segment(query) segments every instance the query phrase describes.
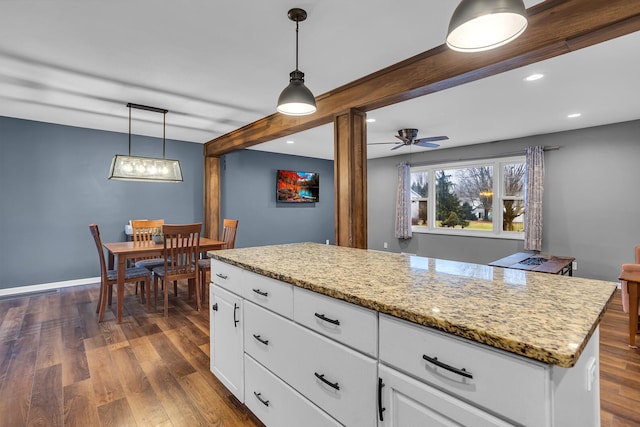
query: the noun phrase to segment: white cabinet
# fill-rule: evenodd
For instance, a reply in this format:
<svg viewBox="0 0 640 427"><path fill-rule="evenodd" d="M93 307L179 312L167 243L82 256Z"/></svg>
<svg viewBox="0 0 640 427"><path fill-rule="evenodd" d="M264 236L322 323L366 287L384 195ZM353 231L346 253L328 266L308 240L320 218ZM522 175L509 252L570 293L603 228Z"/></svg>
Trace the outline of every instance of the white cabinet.
<svg viewBox="0 0 640 427"><path fill-rule="evenodd" d="M381 364L379 370L378 399L378 427L414 427L418 426L441 427L457 427L462 426L485 427L506 427L511 425L481 410L437 389Z"/></svg>
<svg viewBox="0 0 640 427"><path fill-rule="evenodd" d="M244 396L243 317L243 302L242 298L212 283L210 287L210 329L210 370L240 401L244 403Z"/></svg>

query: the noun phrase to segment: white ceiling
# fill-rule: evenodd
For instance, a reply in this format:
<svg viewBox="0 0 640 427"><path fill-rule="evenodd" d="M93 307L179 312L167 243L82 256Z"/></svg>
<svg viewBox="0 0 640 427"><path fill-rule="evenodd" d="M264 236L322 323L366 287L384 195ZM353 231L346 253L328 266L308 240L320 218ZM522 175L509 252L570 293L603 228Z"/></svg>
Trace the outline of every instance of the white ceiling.
<svg viewBox="0 0 640 427"><path fill-rule="evenodd" d="M166 138L203 143L274 112L278 95L288 83L288 75L295 67L295 25L285 15L292 6L307 9L308 20L300 24L300 69L305 72L307 85L316 96L443 43L450 16L458 2L437 0L370 1L309 0L299 3L281 0L250 0L226 2L206 0L175 1L161 0L110 1L2 0L0 19L0 115L61 124L128 133L128 102L168 109ZM443 148L625 121L640 118L640 59L637 54L640 32L503 74L370 112L376 122L368 125L368 142L392 142L397 129L408 127L420 128L419 136L448 135L451 139L442 143ZM333 129L328 125L253 147L254 149L333 159ZM161 115L134 109L132 133L161 137ZM390 152L391 145L369 146L368 158L402 154L407 147ZM529 83L522 79L533 71L545 73L545 79ZM566 117L571 112L582 112L582 117L570 120ZM527 8L541 1L525 1Z"/></svg>

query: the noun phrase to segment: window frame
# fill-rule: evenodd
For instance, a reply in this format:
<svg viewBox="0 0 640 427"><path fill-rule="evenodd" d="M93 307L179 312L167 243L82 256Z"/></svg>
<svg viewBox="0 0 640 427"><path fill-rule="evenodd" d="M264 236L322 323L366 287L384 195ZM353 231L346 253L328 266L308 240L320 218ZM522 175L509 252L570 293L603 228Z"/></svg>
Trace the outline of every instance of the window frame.
<svg viewBox="0 0 640 427"><path fill-rule="evenodd" d="M428 172L428 197L426 198L428 207L427 225L412 225L412 232L417 233L493 238L515 240L524 240L524 232L503 231L503 216L504 200L525 200L521 198L509 196L504 196L504 165L519 163L525 164L525 155L516 156L480 159L465 161L441 163L425 165L411 166L411 173L418 172ZM434 198L436 181L435 176L436 172L442 170L479 167L482 166L493 166L493 187L492 214L493 230L489 231L464 229L456 229L436 226L436 203ZM411 202L422 200L424 198L416 199L411 198Z"/></svg>

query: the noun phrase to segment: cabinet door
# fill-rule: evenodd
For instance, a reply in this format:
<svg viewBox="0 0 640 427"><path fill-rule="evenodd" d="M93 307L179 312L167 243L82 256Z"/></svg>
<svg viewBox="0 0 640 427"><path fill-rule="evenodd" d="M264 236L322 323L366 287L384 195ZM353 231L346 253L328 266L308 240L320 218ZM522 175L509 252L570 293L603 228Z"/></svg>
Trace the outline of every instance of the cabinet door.
<svg viewBox="0 0 640 427"><path fill-rule="evenodd" d="M238 296L223 289L215 284L210 284L210 291L210 368L212 373L233 393L240 402L244 402L243 324L243 308L242 299Z"/></svg>
<svg viewBox="0 0 640 427"><path fill-rule="evenodd" d="M477 427L506 427L511 425L477 408L459 400L430 386L383 365L379 365L378 401L378 427L413 427L417 426L446 427L472 426Z"/></svg>

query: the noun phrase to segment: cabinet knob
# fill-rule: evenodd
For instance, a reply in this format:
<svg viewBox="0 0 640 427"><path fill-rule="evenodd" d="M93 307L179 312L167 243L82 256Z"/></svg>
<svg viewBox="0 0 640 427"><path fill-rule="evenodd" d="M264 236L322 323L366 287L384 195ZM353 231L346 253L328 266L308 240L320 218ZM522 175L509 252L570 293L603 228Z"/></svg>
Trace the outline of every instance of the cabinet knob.
<svg viewBox="0 0 640 427"><path fill-rule="evenodd" d="M216 303L212 305L212 310L214 311L218 311L218 303Z"/></svg>

